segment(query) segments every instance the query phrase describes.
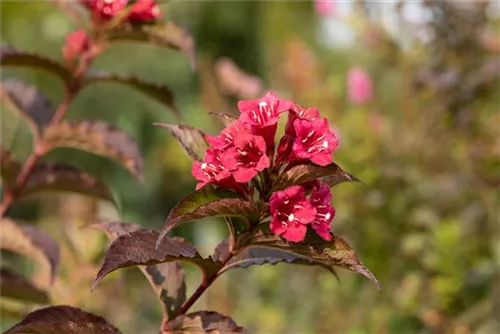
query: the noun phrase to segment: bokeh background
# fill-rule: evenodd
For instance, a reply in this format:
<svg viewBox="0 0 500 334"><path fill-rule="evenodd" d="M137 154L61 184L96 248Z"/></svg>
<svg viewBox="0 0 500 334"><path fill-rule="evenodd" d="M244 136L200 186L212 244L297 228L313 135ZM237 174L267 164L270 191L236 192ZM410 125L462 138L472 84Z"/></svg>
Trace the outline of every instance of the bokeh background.
<svg viewBox="0 0 500 334"><path fill-rule="evenodd" d="M209 112L235 112L238 99L258 97L268 89L306 106L317 106L340 135L341 144L333 159L366 184L344 184L334 188L334 205L337 211L332 230L347 239L383 286L382 294L364 278L349 272L340 272L341 283L320 269L289 265L265 266L230 272L215 283L193 309L213 309L230 316L255 333L499 333L500 267L499 215L500 155L500 106L499 99L500 5L492 1L358 1L325 3L257 1L211 1L161 2L166 18L186 27L196 40L197 70L191 71L187 59L180 53L150 46L123 43L110 48L92 66L114 73L136 75L171 87L185 122L215 134L222 126ZM8 214L42 228L61 242L63 255L57 279L50 291L53 303L75 305L104 316L126 333L157 333L162 312L148 283L134 267L108 276L91 294L90 288L108 241L100 232L81 227L97 219L120 219L159 229L171 207L196 185L190 174L191 164L178 145L164 130L154 127L152 122L176 122L165 107L126 87L110 84L99 84L85 89L70 107L69 119L102 119L123 128L138 141L145 159L145 181L137 182L124 169L107 160L69 150L54 151L46 159L77 163L109 183L121 203L119 213L107 204L76 195L44 194L16 204ZM1 39L2 43L62 60L60 49L66 35L77 27L49 1L1 1ZM223 221L208 220L179 227L174 233L187 238L208 255L227 233ZM1 141L21 160L31 151L29 132L18 116L2 108ZM43 73L24 70L1 69L3 78L18 78L38 86L56 104L63 97L59 81ZM1 327L3 331L31 308L2 299ZM3 261L37 277L31 262L3 252ZM188 291L193 291L201 278L196 269L187 265Z"/></svg>

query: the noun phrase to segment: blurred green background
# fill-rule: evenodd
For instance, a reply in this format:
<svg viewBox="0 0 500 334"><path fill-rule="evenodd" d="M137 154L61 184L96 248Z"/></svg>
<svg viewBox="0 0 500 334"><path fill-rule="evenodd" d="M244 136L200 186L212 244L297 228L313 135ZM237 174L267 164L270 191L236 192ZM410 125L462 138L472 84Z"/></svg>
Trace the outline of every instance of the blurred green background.
<svg viewBox="0 0 500 334"><path fill-rule="evenodd" d="M499 215L500 155L500 107L499 98L500 6L495 2L423 1L337 2L329 13L316 10L314 2L161 2L165 18L186 27L195 39L198 68L191 72L187 58L178 52L142 45L125 43L112 46L93 63L92 68L141 77L171 87L184 122L215 134L222 126L209 112L236 112L237 100L255 94L255 87L242 80L236 80L217 62L222 57L230 58L240 69L260 79L263 86L255 98L268 89L305 106L317 106L339 133L341 144L333 158L338 164L364 181L365 185L343 184L335 188L333 203L337 211L332 230L347 239L384 287L381 294L364 278L342 270L340 283L320 269L289 265L265 266L230 272L217 281L192 309L212 309L233 317L238 324L258 333L499 333L500 267ZM69 119L102 119L123 129L138 141L145 159L145 180L141 184L115 163L69 150L54 151L46 159L77 163L110 184L120 201L120 211L77 195L43 195L15 204L8 214L39 226L62 242L63 262L51 293L54 304L72 304L104 316L125 333L156 333L161 320L161 310L147 282L136 268L124 270L109 276L90 294L90 287L108 241L99 232L79 227L95 219L119 219L138 223L147 228L160 228L174 203L196 186L190 174L191 163L175 141L163 130L153 126L152 122L177 122L165 107L126 87L112 84L97 84L84 90L70 107ZM47 1L1 1L1 43L62 60L60 49L66 34L76 29L72 21ZM227 233L223 221L206 220L179 227L175 232L199 246L206 256ZM22 160L31 151L29 131L19 118L2 107L2 144ZM62 85L49 75L28 70L1 69L3 78L17 78L36 85L56 104L62 99ZM362 104L349 99L348 71L354 67L363 68L372 84L372 97ZM202 275L187 265L188 291L194 291ZM18 321L15 312L7 312L4 304L1 319L2 330ZM32 266L11 255L3 259L30 272ZM10 304L21 314L31 310L25 306Z"/></svg>

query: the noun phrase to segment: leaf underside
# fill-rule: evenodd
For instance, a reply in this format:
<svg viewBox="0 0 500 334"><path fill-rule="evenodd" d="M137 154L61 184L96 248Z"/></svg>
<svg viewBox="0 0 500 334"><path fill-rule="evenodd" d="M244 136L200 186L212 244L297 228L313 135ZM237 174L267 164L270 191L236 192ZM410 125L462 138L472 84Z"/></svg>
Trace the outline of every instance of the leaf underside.
<svg viewBox="0 0 500 334"><path fill-rule="evenodd" d="M184 315L180 315L167 324L163 329L170 333L236 333L247 333L243 328L238 326L232 319L219 313L210 311L200 311Z"/></svg>
<svg viewBox="0 0 500 334"><path fill-rule="evenodd" d="M163 123L154 123L154 125L167 129L171 134L179 143L190 159L194 161L203 161L205 153L209 146L204 137L204 133L201 130L191 126L183 124L176 125Z"/></svg>
<svg viewBox="0 0 500 334"><path fill-rule="evenodd" d="M45 304L49 303L49 299L46 293L38 288L30 282L20 275L6 268L2 267L0 269L0 296L30 303Z"/></svg>

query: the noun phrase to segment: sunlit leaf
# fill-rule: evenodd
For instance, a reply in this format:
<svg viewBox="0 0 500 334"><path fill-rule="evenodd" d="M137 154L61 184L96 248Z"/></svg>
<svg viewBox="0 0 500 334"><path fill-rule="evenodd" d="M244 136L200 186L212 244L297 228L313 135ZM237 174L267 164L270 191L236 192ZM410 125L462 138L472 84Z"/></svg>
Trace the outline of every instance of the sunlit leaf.
<svg viewBox="0 0 500 334"><path fill-rule="evenodd" d="M194 161L203 161L205 154L206 150L209 146L204 137L204 133L199 129L186 125L182 124L176 125L161 123L154 123L154 125L167 129L174 137L180 144L183 149L190 158Z"/></svg>
<svg viewBox="0 0 500 334"><path fill-rule="evenodd" d="M291 168L287 171L279 175L273 184L273 191L280 190L292 185L302 184L320 178L324 182L332 186L342 182L348 182L359 181L357 178L341 169L337 164L333 163L324 167L312 164L307 164L295 166Z"/></svg>
<svg viewBox="0 0 500 334"><path fill-rule="evenodd" d="M236 119L237 121L237 117L234 116L226 113L217 113L213 112L209 114L211 114L216 116L222 121L225 126L227 126L234 122Z"/></svg>
<svg viewBox="0 0 500 334"><path fill-rule="evenodd" d="M244 200L240 198L236 198L234 193L222 190L208 185L199 190L193 192L182 198L170 212L168 216L164 227L161 233L159 241L171 230L181 224L198 219L209 217L223 217L227 216L240 217L248 221L254 219L258 213L258 209L254 203Z"/></svg>
<svg viewBox="0 0 500 334"><path fill-rule="evenodd" d="M26 67L46 71L57 76L67 84L71 83L71 73L62 65L56 61L38 54L20 51L11 46L4 45L0 47L0 65L3 67Z"/></svg>
<svg viewBox="0 0 500 334"><path fill-rule="evenodd" d="M206 275L212 274L220 268L220 264L210 259L203 258L192 245L182 238L176 237L173 238L165 237L161 243L156 248L156 243L160 234L156 231L141 229L121 236L111 243L105 254L103 263L92 286L93 289L103 277L116 270L122 268L137 266L149 266L172 261L184 261L193 263L200 267Z"/></svg>
<svg viewBox="0 0 500 334"><path fill-rule="evenodd" d="M19 300L25 302L41 304L45 304L49 303L49 299L46 293L35 286L30 282L20 275L4 267L0 267L0 296Z"/></svg>
<svg viewBox="0 0 500 334"><path fill-rule="evenodd" d="M45 191L64 191L73 192L109 201L116 204L115 200L112 193L104 183L79 168L69 165L64 164L42 163L34 168L30 174L25 185L21 191L20 196L25 196Z"/></svg>
<svg viewBox="0 0 500 334"><path fill-rule="evenodd" d="M110 32L108 38L113 41L121 41L151 42L156 45L170 48L181 51L183 53L187 56L193 69L195 68L195 45L194 40L190 34L182 27L172 22L159 22L153 25L145 25L135 26L127 24L123 24Z"/></svg>
<svg viewBox="0 0 500 334"><path fill-rule="evenodd" d="M186 299L186 288L184 271L178 263L174 262L167 262L156 265L146 266L138 266L148 279L152 286L157 296L162 303L166 315L171 318ZM113 221L108 222L99 222L90 226L96 228L103 230L112 241L121 236L139 230L140 226L136 224Z"/></svg>
<svg viewBox="0 0 500 334"><path fill-rule="evenodd" d="M184 315L180 315L167 324L163 330L169 333L175 334L188 333L247 333L243 328L238 326L232 319L219 313L210 311L200 311Z"/></svg>
<svg viewBox="0 0 500 334"><path fill-rule="evenodd" d="M1 83L0 88L0 99L7 108L21 115L28 123L34 134L38 136L44 126L48 125L54 114L54 109L49 100L35 87L16 80L6 80Z"/></svg>
<svg viewBox="0 0 500 334"><path fill-rule="evenodd" d="M123 131L111 125L101 121L64 121L58 124L54 124L49 126L45 129L43 137L46 143L44 150L46 152L59 147L67 147L86 151L112 159L122 164L138 178L142 177L143 160L137 144L132 137Z"/></svg>
<svg viewBox="0 0 500 334"><path fill-rule="evenodd" d="M0 174L1 172L2 183L6 186L12 187L15 183L18 175L21 170L21 165L5 148L0 146Z"/></svg>
<svg viewBox="0 0 500 334"><path fill-rule="evenodd" d="M46 271L50 276L50 280L53 281L55 273L60 257L59 247L55 240L44 232L32 226L27 225L23 226L17 224L12 220L8 218L3 218L0 222L1 231L0 238L0 248L15 252L34 259L41 265L42 269Z"/></svg>
<svg viewBox="0 0 500 334"><path fill-rule="evenodd" d="M174 112L178 118L179 114L174 102L174 97L172 91L167 86L148 82L143 79L135 77L129 77L104 73L98 72L100 73L92 73L87 76L85 83L87 84L103 82L109 82L120 83L128 86L141 92L163 104Z"/></svg>
<svg viewBox="0 0 500 334"><path fill-rule="evenodd" d="M104 318L71 306L62 305L58 306L52 306L40 309L30 313L23 320L7 330L4 334L120 334L119 330L107 322Z"/></svg>

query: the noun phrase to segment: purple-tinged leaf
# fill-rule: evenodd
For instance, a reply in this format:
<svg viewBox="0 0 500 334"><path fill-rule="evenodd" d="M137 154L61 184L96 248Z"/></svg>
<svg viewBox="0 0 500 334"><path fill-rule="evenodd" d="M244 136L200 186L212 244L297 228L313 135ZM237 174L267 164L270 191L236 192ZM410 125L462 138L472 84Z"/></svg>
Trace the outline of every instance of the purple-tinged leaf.
<svg viewBox="0 0 500 334"><path fill-rule="evenodd" d="M212 217L223 217L227 216L240 217L248 221L253 220L258 214L258 209L254 203L236 197L235 193L227 191L208 185L199 190L193 192L181 199L168 215L165 225L162 231L158 243L171 230L183 223L203 218Z"/></svg>
<svg viewBox="0 0 500 334"><path fill-rule="evenodd" d="M292 243L282 239L282 238L263 228L263 230L258 230L246 235L242 235L237 242L238 246L242 248L247 247L252 247L267 248L289 253L296 256L309 259L313 265L320 263L325 267L339 267L361 274L367 278L381 290L380 284L374 276L361 262L355 252L345 240L338 236L332 235L332 241L326 241L314 233L308 233L304 241L299 243Z"/></svg>
<svg viewBox="0 0 500 334"><path fill-rule="evenodd" d="M86 172L74 166L64 164L42 163L34 168L20 194L21 197L39 193L45 191L63 191L73 192L109 201L117 205L112 193L106 185Z"/></svg>
<svg viewBox="0 0 500 334"><path fill-rule="evenodd" d="M13 157L9 151L0 146L0 170L2 182L3 186L11 187L15 185L17 177L21 170L21 164Z"/></svg>
<svg viewBox="0 0 500 334"><path fill-rule="evenodd" d="M217 116L222 122L226 127L238 119L237 118L236 116L225 113L219 113L213 112L209 114L211 114Z"/></svg>
<svg viewBox="0 0 500 334"><path fill-rule="evenodd" d="M192 69L196 68L195 57L195 45L194 40L190 34L183 28L172 22L159 22L153 25L144 25L136 26L128 24L123 24L109 32L108 40L118 41L150 42L159 46L170 48L181 51L183 53L188 57Z"/></svg>
<svg viewBox="0 0 500 334"><path fill-rule="evenodd" d="M186 286L184 278L185 276L184 271L178 263L174 262L165 262L157 265L143 266L139 267L150 283L157 296L161 302L167 319L171 318L186 300ZM136 224L113 221L101 222L90 225L90 226L104 231L112 241L123 235L139 230L140 226Z"/></svg>
<svg viewBox="0 0 500 334"><path fill-rule="evenodd" d="M86 151L112 159L120 163L128 169L132 174L138 178L142 178L143 160L137 144L132 137L123 131L111 125L101 121L64 121L58 124L54 124L49 126L45 129L43 138L46 144L43 151L47 152L58 147L64 147L77 149Z"/></svg>
<svg viewBox="0 0 500 334"><path fill-rule="evenodd" d="M4 334L94 334L120 334L121 332L103 318L94 314L81 310L81 309L65 305L59 305L57 306L52 306L40 309L30 313L21 321L6 331Z"/></svg>
<svg viewBox="0 0 500 334"><path fill-rule="evenodd" d="M210 311L200 311L184 315L180 315L165 325L161 333L175 334L188 333L246 333L245 328L240 327L230 318L219 313Z"/></svg>
<svg viewBox="0 0 500 334"><path fill-rule="evenodd" d="M190 159L194 161L203 161L205 153L209 146L205 139L204 134L200 129L195 128L191 126L182 124L176 125L161 123L154 123L154 125L167 129L174 137L179 143Z"/></svg>
<svg viewBox="0 0 500 334"><path fill-rule="evenodd" d="M172 110L177 117L180 117L178 110L175 106L173 93L167 86L149 82L136 77L129 77L98 72L100 73L92 73L88 75L85 81L85 84L89 84L103 82L121 83L139 91L156 100Z"/></svg>
<svg viewBox="0 0 500 334"><path fill-rule="evenodd" d="M4 267L0 267L0 296L30 303L45 304L49 303L49 299L46 293L38 288L30 282L20 275Z"/></svg>
<svg viewBox="0 0 500 334"><path fill-rule="evenodd" d="M291 168L287 171L279 175L273 184L273 191L281 190L289 186L301 184L315 180L319 178L324 182L330 185L331 187L342 182L350 182L359 181L356 177L346 172L336 164L333 163L327 166L321 166L310 164L299 165Z"/></svg>
<svg viewBox="0 0 500 334"><path fill-rule="evenodd" d="M0 65L3 67L26 67L46 71L59 77L65 84L69 84L72 79L71 73L61 64L58 62L38 54L20 51L11 46L4 45L0 47Z"/></svg>
<svg viewBox="0 0 500 334"><path fill-rule="evenodd" d="M4 217L0 222L0 248L15 252L34 259L41 265L42 270L48 274L51 283L54 280L55 273L60 257L59 247L55 240L44 232L32 226L27 225L23 226L18 225L12 220Z"/></svg>
<svg viewBox="0 0 500 334"><path fill-rule="evenodd" d="M39 137L42 128L49 124L53 116L55 111L52 105L45 95L43 94L35 87L16 80L5 80L0 85L0 100L11 110L21 115L28 123L36 137Z"/></svg>
<svg viewBox="0 0 500 334"><path fill-rule="evenodd" d="M159 236L159 232L151 230L141 229L121 236L111 243L105 254L103 263L92 286L92 290L101 279L110 273L118 269L123 268L137 266L148 266L155 265L166 262L179 261L184 261L194 263L204 271L205 275L209 275L215 272L220 268L220 264L210 259L202 258L195 248L182 238L177 237L173 238L166 237L156 248L156 243Z"/></svg>

